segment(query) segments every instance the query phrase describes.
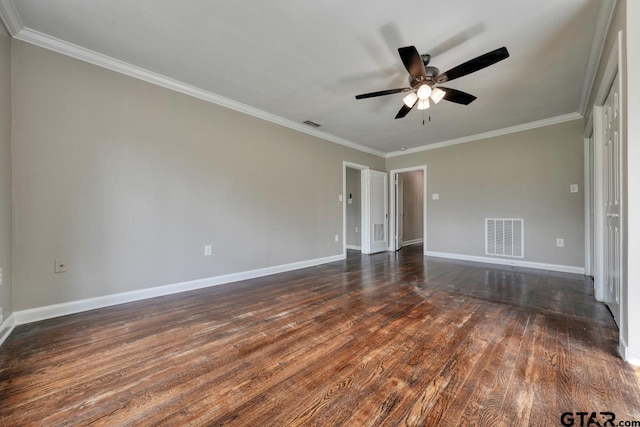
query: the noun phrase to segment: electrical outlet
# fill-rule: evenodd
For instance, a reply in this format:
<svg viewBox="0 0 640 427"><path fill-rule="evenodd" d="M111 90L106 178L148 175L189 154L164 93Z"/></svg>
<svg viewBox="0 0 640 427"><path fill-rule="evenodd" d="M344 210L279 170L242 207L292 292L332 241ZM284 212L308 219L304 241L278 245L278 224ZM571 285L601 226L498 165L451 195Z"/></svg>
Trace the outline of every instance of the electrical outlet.
<svg viewBox="0 0 640 427"><path fill-rule="evenodd" d="M337 233L335 236L335 242L338 242L339 240L339 236Z"/></svg>
<svg viewBox="0 0 640 427"><path fill-rule="evenodd" d="M339 202L342 202L343 200L343 195L341 194L339 194L338 198Z"/></svg>
<svg viewBox="0 0 640 427"><path fill-rule="evenodd" d="M559 247L564 247L564 239L562 238L557 238L556 241L556 246Z"/></svg>
<svg viewBox="0 0 640 427"><path fill-rule="evenodd" d="M439 200L439 193L433 193L432 196L432 200Z"/></svg>
<svg viewBox="0 0 640 427"><path fill-rule="evenodd" d="M205 245L204 248L204 255L207 256L212 256L212 245Z"/></svg>
<svg viewBox="0 0 640 427"><path fill-rule="evenodd" d="M570 187L570 192L573 193L578 193L579 189L579 188L578 184L571 184Z"/></svg>
<svg viewBox="0 0 640 427"><path fill-rule="evenodd" d="M55 262L54 272L57 273L63 273L67 271L67 264L65 259L56 259Z"/></svg>

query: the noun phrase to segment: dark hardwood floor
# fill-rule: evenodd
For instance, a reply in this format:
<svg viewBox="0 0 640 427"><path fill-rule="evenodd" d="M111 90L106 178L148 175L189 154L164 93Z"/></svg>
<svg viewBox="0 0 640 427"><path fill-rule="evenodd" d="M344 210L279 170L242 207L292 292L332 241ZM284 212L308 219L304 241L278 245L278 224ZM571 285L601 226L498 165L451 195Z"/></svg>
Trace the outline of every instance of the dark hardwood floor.
<svg viewBox="0 0 640 427"><path fill-rule="evenodd" d="M640 420L640 375L616 355L617 331L609 311L593 299L591 281L581 276L492 266L422 257L422 246L412 246L395 253L364 256L351 251L347 260L279 275L117 306L17 327L0 350L0 426L47 425L239 425L248 426L319 425L323 426L398 425L456 426L460 425L559 426L562 412L613 412L619 420Z"/></svg>

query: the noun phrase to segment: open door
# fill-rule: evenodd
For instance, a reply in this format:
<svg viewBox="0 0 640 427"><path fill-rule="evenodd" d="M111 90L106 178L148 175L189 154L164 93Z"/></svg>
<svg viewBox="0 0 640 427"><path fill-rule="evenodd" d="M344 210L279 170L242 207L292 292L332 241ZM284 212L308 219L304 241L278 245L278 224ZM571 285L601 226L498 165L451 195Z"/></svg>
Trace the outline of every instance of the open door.
<svg viewBox="0 0 640 427"><path fill-rule="evenodd" d="M396 194L395 202L396 206L396 214L395 218L396 224L395 231L396 229L396 250L402 249L403 245L403 235L404 213L403 207L404 203L403 196L404 198L404 182L402 174L396 174L395 178Z"/></svg>
<svg viewBox="0 0 640 427"><path fill-rule="evenodd" d="M388 248L388 232L387 227L388 221L388 214L387 207L388 203L387 182L387 173L371 170L364 170L362 173L366 199L364 204L365 216L362 226L363 231L367 230L364 242L362 253L369 254L386 251Z"/></svg>
<svg viewBox="0 0 640 427"><path fill-rule="evenodd" d="M603 246L604 272L603 276L604 284L605 301L609 307L618 325L620 324L620 293L622 265L621 254L621 171L620 126L620 112L619 77L616 77L604 105L603 117L604 123L603 179L604 217L604 233Z"/></svg>

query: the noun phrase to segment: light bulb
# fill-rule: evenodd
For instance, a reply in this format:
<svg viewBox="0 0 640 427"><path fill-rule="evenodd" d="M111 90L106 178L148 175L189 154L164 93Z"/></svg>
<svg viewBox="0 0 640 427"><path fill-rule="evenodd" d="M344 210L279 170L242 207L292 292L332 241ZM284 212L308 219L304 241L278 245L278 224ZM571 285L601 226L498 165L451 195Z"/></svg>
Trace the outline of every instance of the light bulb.
<svg viewBox="0 0 640 427"><path fill-rule="evenodd" d="M425 110L431 107L428 99L421 99L418 101L417 108L419 110Z"/></svg>
<svg viewBox="0 0 640 427"><path fill-rule="evenodd" d="M432 90L428 84L424 84L418 88L417 93L418 98L422 100L427 100L431 94Z"/></svg>
<svg viewBox="0 0 640 427"><path fill-rule="evenodd" d="M446 93L446 92L441 89L437 88L433 88L432 91L431 96L430 96L434 103L437 104L443 99Z"/></svg>
<svg viewBox="0 0 640 427"><path fill-rule="evenodd" d="M418 95L414 92L410 92L407 96L403 98L403 101L407 107L412 108L415 104L418 99Z"/></svg>

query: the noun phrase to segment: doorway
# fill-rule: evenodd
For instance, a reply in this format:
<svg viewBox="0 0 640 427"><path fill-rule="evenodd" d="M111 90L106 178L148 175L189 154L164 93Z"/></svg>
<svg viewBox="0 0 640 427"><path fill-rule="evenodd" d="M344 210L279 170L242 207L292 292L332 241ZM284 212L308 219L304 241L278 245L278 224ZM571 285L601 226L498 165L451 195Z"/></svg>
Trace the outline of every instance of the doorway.
<svg viewBox="0 0 640 427"><path fill-rule="evenodd" d="M366 166L344 161L343 166L343 191L339 198L343 206L343 231L342 235L343 247L343 256L347 255L347 249L357 249L358 235L360 243L360 251L364 254L371 254L388 250L389 241L388 224L388 200L387 173L373 170ZM358 203L360 207L360 226L356 225L358 216L357 209ZM358 197L357 182L358 173L360 177L360 188ZM351 219L348 218L348 205L350 207ZM349 188L353 191L347 191L347 183L349 179ZM348 198L351 194L351 204ZM348 226L353 228L348 230ZM358 232L354 231L358 227Z"/></svg>
<svg viewBox="0 0 640 427"><path fill-rule="evenodd" d="M389 250L395 251L412 244L423 244L423 254L427 253L427 165L394 170L390 171L390 187L391 212Z"/></svg>
<svg viewBox="0 0 640 427"><path fill-rule="evenodd" d="M347 167L345 172L346 182L344 196L346 200L346 228L345 239L346 249L362 251L362 234L361 230L362 224L362 187L361 183L362 179L362 174L361 169Z"/></svg>

